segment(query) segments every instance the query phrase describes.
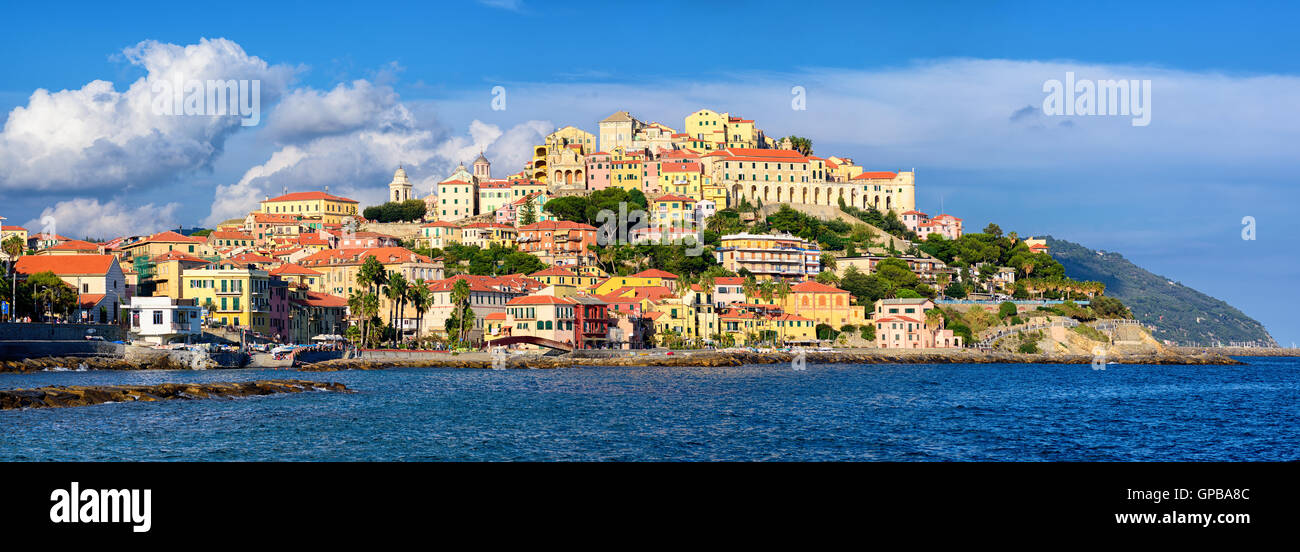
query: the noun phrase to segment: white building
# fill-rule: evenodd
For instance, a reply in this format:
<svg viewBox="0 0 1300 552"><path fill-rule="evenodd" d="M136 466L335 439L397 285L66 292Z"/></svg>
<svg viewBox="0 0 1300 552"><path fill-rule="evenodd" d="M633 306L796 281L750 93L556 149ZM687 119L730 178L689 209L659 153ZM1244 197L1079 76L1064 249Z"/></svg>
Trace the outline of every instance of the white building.
<svg viewBox="0 0 1300 552"><path fill-rule="evenodd" d="M129 306L130 312L130 333L134 339L140 339L153 344L165 344L181 338L188 343L191 338L201 335L202 308L194 304L195 299L183 299L175 300L169 297L133 297Z"/></svg>

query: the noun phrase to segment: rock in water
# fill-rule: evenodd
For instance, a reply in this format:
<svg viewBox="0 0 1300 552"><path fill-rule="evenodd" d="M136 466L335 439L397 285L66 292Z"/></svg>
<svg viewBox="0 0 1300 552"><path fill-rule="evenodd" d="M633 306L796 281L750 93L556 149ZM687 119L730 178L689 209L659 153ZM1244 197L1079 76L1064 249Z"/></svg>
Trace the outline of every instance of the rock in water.
<svg viewBox="0 0 1300 552"><path fill-rule="evenodd" d="M319 382L303 380L258 380L245 382L171 383L150 385L96 386L54 386L26 389L0 390L0 410L28 408L49 408L83 406L113 402L127 402L241 397L310 391L352 392L344 384L336 382Z"/></svg>

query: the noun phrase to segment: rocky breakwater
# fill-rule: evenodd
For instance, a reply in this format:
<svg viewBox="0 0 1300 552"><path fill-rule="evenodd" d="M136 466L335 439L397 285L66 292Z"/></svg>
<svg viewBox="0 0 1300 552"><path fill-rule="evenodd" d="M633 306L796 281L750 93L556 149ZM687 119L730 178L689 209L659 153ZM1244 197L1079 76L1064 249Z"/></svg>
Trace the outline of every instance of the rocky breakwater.
<svg viewBox="0 0 1300 552"><path fill-rule="evenodd" d="M244 382L172 383L149 385L97 386L55 386L25 389L0 390L0 410L31 408L50 408L84 406L114 402L150 402L166 400L188 400L243 397L312 391L352 392L343 383L297 380L260 380Z"/></svg>
<svg viewBox="0 0 1300 552"><path fill-rule="evenodd" d="M179 360L163 354L152 358L129 360L112 357L49 357L4 361L0 361L0 373L25 373L41 371L84 370L188 370L194 368L190 362Z"/></svg>

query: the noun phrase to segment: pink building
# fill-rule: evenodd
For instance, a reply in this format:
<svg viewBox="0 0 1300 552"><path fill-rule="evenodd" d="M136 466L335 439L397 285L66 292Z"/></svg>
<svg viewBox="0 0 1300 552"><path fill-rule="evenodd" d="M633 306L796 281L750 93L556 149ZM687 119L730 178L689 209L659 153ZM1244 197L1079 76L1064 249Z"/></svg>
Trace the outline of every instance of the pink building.
<svg viewBox="0 0 1300 552"><path fill-rule="evenodd" d="M926 311L936 308L932 300L921 298L912 299L884 299L877 301L871 319L876 331L876 346L880 348L896 348L917 349L962 347L962 339L943 327L943 318L939 317L934 325L927 321Z"/></svg>
<svg viewBox="0 0 1300 552"><path fill-rule="evenodd" d="M922 241L929 235L933 233L942 235L945 239L956 240L963 235L962 219L945 213L929 219L924 213L917 211L909 211L902 214L902 221L904 225L917 234Z"/></svg>
<svg viewBox="0 0 1300 552"><path fill-rule="evenodd" d="M586 156L587 184L587 189L592 190L602 190L606 188L610 185L611 177L611 154L604 152L597 152Z"/></svg>
<svg viewBox="0 0 1300 552"><path fill-rule="evenodd" d="M926 213L915 210L910 210L901 214L901 221L907 229L918 234L923 240L926 235L919 233L919 224L929 221L929 217Z"/></svg>

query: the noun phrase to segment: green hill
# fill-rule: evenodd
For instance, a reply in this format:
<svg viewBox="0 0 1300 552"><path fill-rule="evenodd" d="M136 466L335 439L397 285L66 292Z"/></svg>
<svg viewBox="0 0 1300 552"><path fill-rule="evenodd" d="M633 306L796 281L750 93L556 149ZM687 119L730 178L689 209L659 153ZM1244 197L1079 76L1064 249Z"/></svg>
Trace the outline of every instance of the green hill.
<svg viewBox="0 0 1300 552"><path fill-rule="evenodd" d="M1127 260L1120 253L1092 250L1078 244L1049 237L1047 241L1051 255L1063 265L1067 276L1075 279L1100 281L1106 285L1105 294L1120 299L1134 314L1137 319L1156 328L1153 334L1156 338L1185 345L1236 344L1250 343L1261 346L1276 346L1276 342L1260 323L1225 302L1183 285L1169 278L1151 273Z"/></svg>

